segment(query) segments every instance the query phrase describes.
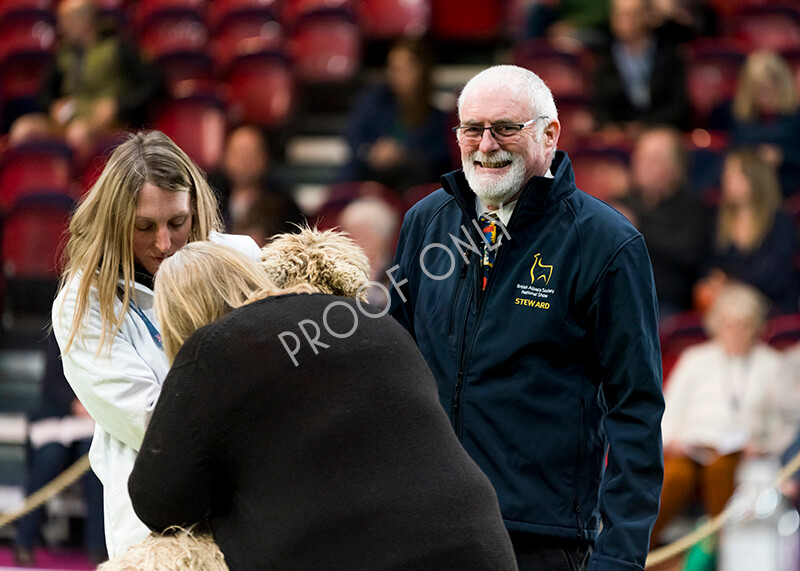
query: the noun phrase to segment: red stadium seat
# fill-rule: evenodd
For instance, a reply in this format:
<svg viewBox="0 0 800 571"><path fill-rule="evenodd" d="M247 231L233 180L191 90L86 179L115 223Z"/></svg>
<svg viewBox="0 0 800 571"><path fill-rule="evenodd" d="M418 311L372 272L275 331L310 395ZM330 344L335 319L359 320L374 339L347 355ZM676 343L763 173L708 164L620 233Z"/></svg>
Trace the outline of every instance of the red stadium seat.
<svg viewBox="0 0 800 571"><path fill-rule="evenodd" d="M359 20L364 36L370 39L391 39L403 36L419 37L425 34L430 26L430 0L361 0L359 8Z"/></svg>
<svg viewBox="0 0 800 571"><path fill-rule="evenodd" d="M440 40L459 40L463 41L490 40L497 38L501 33L503 25L503 2L488 2L484 0L431 0L432 17L431 26L431 33L434 38Z"/></svg>
<svg viewBox="0 0 800 571"><path fill-rule="evenodd" d="M163 104L156 114L156 127L167 135L195 161L202 169L207 170L217 165L222 153L227 125L226 106L223 100L213 95L198 94L174 98Z"/></svg>
<svg viewBox="0 0 800 571"><path fill-rule="evenodd" d="M27 97L35 97L39 90L42 79L52 60L52 53L47 50L30 50L26 49L7 53L0 62L0 102L4 103L16 99Z"/></svg>
<svg viewBox="0 0 800 571"><path fill-rule="evenodd" d="M747 6L740 10L735 17L736 35L749 44L752 49L760 49L777 51L800 48L800 7L797 2L779 2L773 1L765 4Z"/></svg>
<svg viewBox="0 0 800 571"><path fill-rule="evenodd" d="M197 13L183 12L167 12L154 14L139 26L138 39L139 46L146 55L154 59L162 55L179 51L205 51L208 41L208 32L204 21Z"/></svg>
<svg viewBox="0 0 800 571"><path fill-rule="evenodd" d="M666 383L672 368L683 350L692 345L703 342L708 339L703 323L703 317L700 313L690 311L677 314L665 318L660 324L659 330L662 356L663 378Z"/></svg>
<svg viewBox="0 0 800 571"><path fill-rule="evenodd" d="M72 153L64 143L59 141L31 141L7 151L0 165L0 209L7 211L25 197L36 195L57 189L60 194L71 195L72 177Z"/></svg>
<svg viewBox="0 0 800 571"><path fill-rule="evenodd" d="M4 59L8 54L25 50L36 51L51 51L54 45L55 37L55 21L51 12L43 10L24 10L7 13L0 21L0 60Z"/></svg>
<svg viewBox="0 0 800 571"><path fill-rule="evenodd" d="M354 20L357 14L356 5L356 0L287 0L284 6L283 19L284 23L289 26L294 26L298 21L307 16L324 14L348 17Z"/></svg>
<svg viewBox="0 0 800 571"><path fill-rule="evenodd" d="M284 39L283 27L270 10L257 10L255 11L242 11L230 13L218 23L214 30L212 42L214 58L220 68L226 68L237 56L266 51L278 51L283 49Z"/></svg>
<svg viewBox="0 0 800 571"><path fill-rule="evenodd" d="M275 127L285 123L293 110L295 99L295 82L290 68L284 56L275 53L265 52L240 56L234 60L225 73L224 79L231 89L232 113L238 121L256 124L265 127Z"/></svg>
<svg viewBox="0 0 800 571"><path fill-rule="evenodd" d="M3 265L2 279L6 288L5 310L12 315L27 313L43 314L49 312L56 292L62 251L65 244L69 218L75 203L68 197L56 194L43 196L35 200L24 200L5 215L1 246Z"/></svg>
<svg viewBox="0 0 800 571"><path fill-rule="evenodd" d="M792 314L773 317L767 323L762 338L770 345L780 350L784 350L800 341L800 314Z"/></svg>
<svg viewBox="0 0 800 571"><path fill-rule="evenodd" d="M561 97L586 97L588 93L586 71L580 54L565 51L554 46L548 40L535 39L518 43L514 50L514 60L515 64L533 71L543 79L557 100Z"/></svg>
<svg viewBox="0 0 800 571"><path fill-rule="evenodd" d="M695 127L706 127L705 122L715 108L726 101L731 100L735 93L740 69L746 57L746 49L741 43L721 38L709 38L692 41L688 45L688 55L686 84L689 100L693 110Z"/></svg>
<svg viewBox="0 0 800 571"><path fill-rule="evenodd" d="M214 64L210 56L205 51L199 50L197 51L179 51L162 54L155 59L155 65L160 70L169 93L173 96L180 96L184 85L188 82L214 82Z"/></svg>
<svg viewBox="0 0 800 571"><path fill-rule="evenodd" d="M585 97L561 97L557 99L557 104L561 133L559 138L558 147L571 155L576 150L582 147L585 140L592 130L593 120L590 104Z"/></svg>
<svg viewBox="0 0 800 571"><path fill-rule="evenodd" d="M629 184L629 154L627 150L617 147L603 147L599 148L584 148L575 150L569 155L574 169L576 186L581 190L595 197L605 201L611 201L619 197L627 191Z"/></svg>
<svg viewBox="0 0 800 571"><path fill-rule="evenodd" d="M302 18L295 28L291 38L291 51L294 70L300 80L307 83L333 83L351 80L359 69L361 58L361 37L359 28L355 23L344 17L332 14L322 14Z"/></svg>
<svg viewBox="0 0 800 571"><path fill-rule="evenodd" d="M208 4L207 0L139 0L136 6L136 21L140 24L144 23L153 16L170 13L194 13L204 18L207 10Z"/></svg>
<svg viewBox="0 0 800 571"><path fill-rule="evenodd" d="M210 6L211 13L210 16L212 22L216 25L233 15L240 13L268 12L272 15L272 19L280 21L283 13L284 4L283 0L215 0Z"/></svg>
<svg viewBox="0 0 800 571"><path fill-rule="evenodd" d="M74 202L62 194L44 200L24 201L7 213L4 222L2 243L3 272L10 285L13 280L26 279L56 279L60 272L59 259L69 218Z"/></svg>
<svg viewBox="0 0 800 571"><path fill-rule="evenodd" d="M8 14L20 11L31 11L29 10L52 12L54 5L54 0L3 0L0 4L0 21Z"/></svg>

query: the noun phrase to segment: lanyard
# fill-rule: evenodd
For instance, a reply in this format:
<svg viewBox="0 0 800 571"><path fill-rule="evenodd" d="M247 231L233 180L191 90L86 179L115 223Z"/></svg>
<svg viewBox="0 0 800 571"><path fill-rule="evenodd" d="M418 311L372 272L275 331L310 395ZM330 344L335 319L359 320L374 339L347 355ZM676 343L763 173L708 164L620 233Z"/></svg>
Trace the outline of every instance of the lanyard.
<svg viewBox="0 0 800 571"><path fill-rule="evenodd" d="M132 296L131 296L129 304L131 309L142 319L157 347L163 350L163 347L160 333L144 312L135 302ZM118 289L121 299L123 294L121 288Z"/></svg>

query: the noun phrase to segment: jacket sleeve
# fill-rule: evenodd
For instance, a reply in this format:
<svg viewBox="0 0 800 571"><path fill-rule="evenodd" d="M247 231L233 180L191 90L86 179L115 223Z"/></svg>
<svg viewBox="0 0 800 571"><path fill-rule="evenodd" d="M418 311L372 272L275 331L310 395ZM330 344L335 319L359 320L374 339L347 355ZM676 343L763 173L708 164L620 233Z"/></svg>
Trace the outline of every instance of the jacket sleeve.
<svg viewBox="0 0 800 571"><path fill-rule="evenodd" d="M135 450L139 449L151 414L160 391L160 384L152 367L143 357L134 345L120 333L113 337L113 343L110 350L107 342L100 353L97 352L102 332L102 322L95 290L91 290L88 311L84 320L80 338L76 337L69 349L62 357L64 373L75 394L98 425L111 436ZM63 349L68 338L77 300L77 283L73 282L56 300L53 307L52 324L59 346ZM163 359L166 367L166 357L158 355Z"/></svg>
<svg viewBox="0 0 800 571"><path fill-rule="evenodd" d="M608 464L600 489L600 509L603 525L588 567L589 571L639 571L643 569L648 549L650 532L657 516L663 475L663 461L660 425L664 408L661 365L655 292L649 259L641 236L637 236L622 244L594 285L588 317L593 328L603 395L607 408L605 427L609 443Z"/></svg>
<svg viewBox="0 0 800 571"><path fill-rule="evenodd" d="M206 370L198 361L202 335L193 335L181 349L164 383L163 390L129 480L128 487L134 509L138 517L152 529L159 532L173 525L187 526L206 518L210 513L212 440L218 433L218 412L223 404L202 386L219 380L220 373Z"/></svg>

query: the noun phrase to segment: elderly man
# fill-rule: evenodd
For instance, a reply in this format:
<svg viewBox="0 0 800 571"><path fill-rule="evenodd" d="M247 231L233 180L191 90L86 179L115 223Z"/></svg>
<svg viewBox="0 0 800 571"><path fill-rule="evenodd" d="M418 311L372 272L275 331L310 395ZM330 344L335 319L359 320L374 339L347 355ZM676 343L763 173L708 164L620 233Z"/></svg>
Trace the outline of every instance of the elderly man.
<svg viewBox="0 0 800 571"><path fill-rule="evenodd" d="M650 263L642 236L616 210L576 189L569 157L556 149L561 128L551 92L535 73L515 66L496 66L479 73L465 85L459 100L460 125L455 128L464 169L443 176L443 188L422 200L406 215L391 276L394 283L392 314L412 332L438 383L440 399L462 444L493 482L521 569L642 570L650 532L657 513L663 470L660 427L663 405L655 291Z"/></svg>

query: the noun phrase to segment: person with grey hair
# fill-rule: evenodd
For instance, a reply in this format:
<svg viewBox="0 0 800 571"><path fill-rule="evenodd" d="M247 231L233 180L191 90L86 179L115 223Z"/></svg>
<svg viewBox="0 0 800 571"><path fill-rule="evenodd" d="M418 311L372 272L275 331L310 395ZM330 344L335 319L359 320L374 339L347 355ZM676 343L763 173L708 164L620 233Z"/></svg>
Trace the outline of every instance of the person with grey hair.
<svg viewBox="0 0 800 571"><path fill-rule="evenodd" d="M651 526L656 518L663 471L660 426L663 404L655 290L649 257L641 234L617 211L576 188L570 159L557 146L561 128L552 94L537 74L516 66L492 66L467 82L459 98L459 125L454 127L464 168L442 176L442 187L415 205L405 216L393 269L392 314L411 332L437 379L440 400L462 444L494 484L520 569L629 571L644 568Z"/></svg>
<svg viewBox="0 0 800 571"><path fill-rule="evenodd" d="M739 283L732 283L721 290L706 316L705 327L711 337L709 341L687 348L681 355L669 377L665 390L666 408L662 424L665 459L665 472L660 511L652 536L654 546L662 531L693 497L699 487L704 508L711 517L722 512L734 490L736 469L743 457L779 453L790 443L793 427L785 420L787 411L782 400L791 397L782 354L759 339L767 317L767 300L754 287Z"/></svg>

